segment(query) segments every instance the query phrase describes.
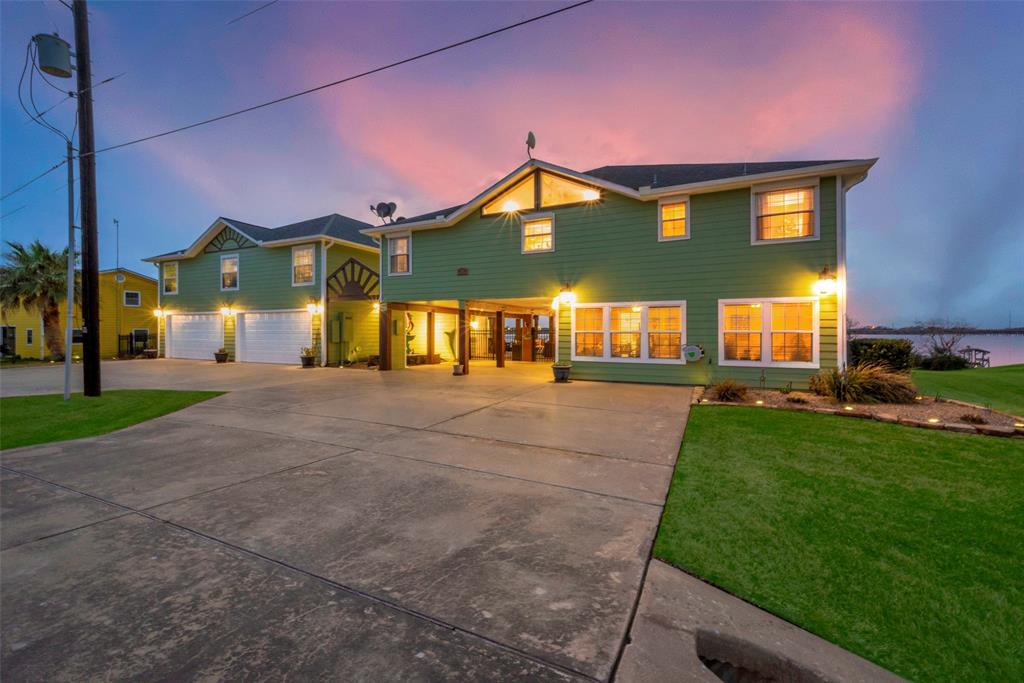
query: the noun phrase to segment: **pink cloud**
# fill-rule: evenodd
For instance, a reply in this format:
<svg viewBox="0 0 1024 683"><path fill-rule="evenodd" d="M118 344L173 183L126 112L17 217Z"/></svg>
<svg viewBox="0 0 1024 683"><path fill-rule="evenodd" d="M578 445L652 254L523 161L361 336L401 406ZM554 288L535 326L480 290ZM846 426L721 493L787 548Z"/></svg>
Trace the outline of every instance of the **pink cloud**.
<svg viewBox="0 0 1024 683"><path fill-rule="evenodd" d="M538 133L538 157L579 169L614 163L657 163L760 159L816 155L827 157L868 156L877 153L882 134L904 115L914 91L917 70L900 27L848 8L799 6L779 7L769 19L742 26L710 25L700 31L700 44L680 39L676 23L654 27L632 23L628 11L618 19L586 22L566 38L564 62L553 56L541 69L536 60L520 59L511 51L501 68L471 70L472 52L459 55L465 68L452 71L453 62L410 68L329 91L318 103L339 141L397 180L442 204L462 202L524 160L523 141L528 128ZM291 56L304 62L308 70L327 76L340 57L330 47ZM547 45L545 54L557 55L560 47Z"/></svg>

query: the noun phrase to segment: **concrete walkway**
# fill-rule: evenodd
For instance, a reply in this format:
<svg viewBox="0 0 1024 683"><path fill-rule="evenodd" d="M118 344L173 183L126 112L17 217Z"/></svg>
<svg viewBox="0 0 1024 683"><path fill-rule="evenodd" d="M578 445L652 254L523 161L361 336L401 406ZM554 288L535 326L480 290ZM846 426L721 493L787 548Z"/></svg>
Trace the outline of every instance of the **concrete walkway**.
<svg viewBox="0 0 1024 683"><path fill-rule="evenodd" d="M588 383L551 384L548 366L514 365L502 370L475 365L469 377L455 378L447 368L427 367L394 373L171 361L106 364L106 386L162 386L160 376L177 388L236 388L225 396L107 436L2 453L2 667L10 679L322 677L347 680L608 680L622 650L684 427L691 393L686 388ZM18 378L21 391L44 390L45 376Z"/></svg>

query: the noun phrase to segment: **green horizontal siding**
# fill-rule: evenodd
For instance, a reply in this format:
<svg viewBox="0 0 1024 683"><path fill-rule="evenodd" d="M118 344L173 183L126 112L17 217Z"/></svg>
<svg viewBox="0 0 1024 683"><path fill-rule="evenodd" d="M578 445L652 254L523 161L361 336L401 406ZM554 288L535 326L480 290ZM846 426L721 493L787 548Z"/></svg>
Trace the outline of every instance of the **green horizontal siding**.
<svg viewBox="0 0 1024 683"><path fill-rule="evenodd" d="M689 240L657 242L657 201L643 202L606 192L599 204L555 209L554 252L537 254L520 254L520 221L502 216L484 218L477 213L453 227L412 233L412 275L383 277L384 301L475 300L555 296L565 281L570 283L580 303L680 300L687 301L686 342L703 346L709 359L683 366L577 362L573 374L582 378L703 384L726 375L752 382L760 377L760 368L717 367L718 300L726 298L759 298L809 296L820 270L827 264L836 268L836 179L822 178L819 195L820 240L755 246L750 244L750 189L739 189L690 197ZM820 366L834 366L837 361L835 296L821 300ZM812 370L766 368L769 383L804 383ZM560 315L560 357L568 359L569 341L568 315ZM459 269L468 269L468 275L458 276Z"/></svg>

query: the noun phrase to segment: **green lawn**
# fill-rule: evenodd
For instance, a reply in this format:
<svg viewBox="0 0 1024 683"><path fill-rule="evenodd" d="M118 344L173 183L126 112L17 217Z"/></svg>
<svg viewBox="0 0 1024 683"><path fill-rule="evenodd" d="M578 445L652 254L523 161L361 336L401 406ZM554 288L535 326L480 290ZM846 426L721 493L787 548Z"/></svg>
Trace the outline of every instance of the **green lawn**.
<svg viewBox="0 0 1024 683"><path fill-rule="evenodd" d="M913 381L923 395L932 396L936 395L983 405L1024 418L1024 364L952 371L933 371L913 370Z"/></svg>
<svg viewBox="0 0 1024 683"><path fill-rule="evenodd" d="M67 403L61 395L13 397L0 399L0 449L100 435L176 411L198 402L220 395L223 392L158 390L116 390L103 392L100 398L86 398L79 394L73 394Z"/></svg>
<svg viewBox="0 0 1024 683"><path fill-rule="evenodd" d="M656 556L914 681L1022 681L1024 672L1024 441L918 429L856 419L768 409L695 406L692 410L655 547Z"/></svg>

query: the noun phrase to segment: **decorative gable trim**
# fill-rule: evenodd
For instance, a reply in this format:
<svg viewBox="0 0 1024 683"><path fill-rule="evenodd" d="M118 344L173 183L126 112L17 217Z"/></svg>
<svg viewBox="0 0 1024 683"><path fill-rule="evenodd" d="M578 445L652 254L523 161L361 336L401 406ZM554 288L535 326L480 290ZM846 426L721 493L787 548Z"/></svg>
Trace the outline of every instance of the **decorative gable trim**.
<svg viewBox="0 0 1024 683"><path fill-rule="evenodd" d="M240 249L253 248L258 246L257 244L236 230L230 227L226 227L211 239L203 250L203 253L214 253L226 251L235 251Z"/></svg>

